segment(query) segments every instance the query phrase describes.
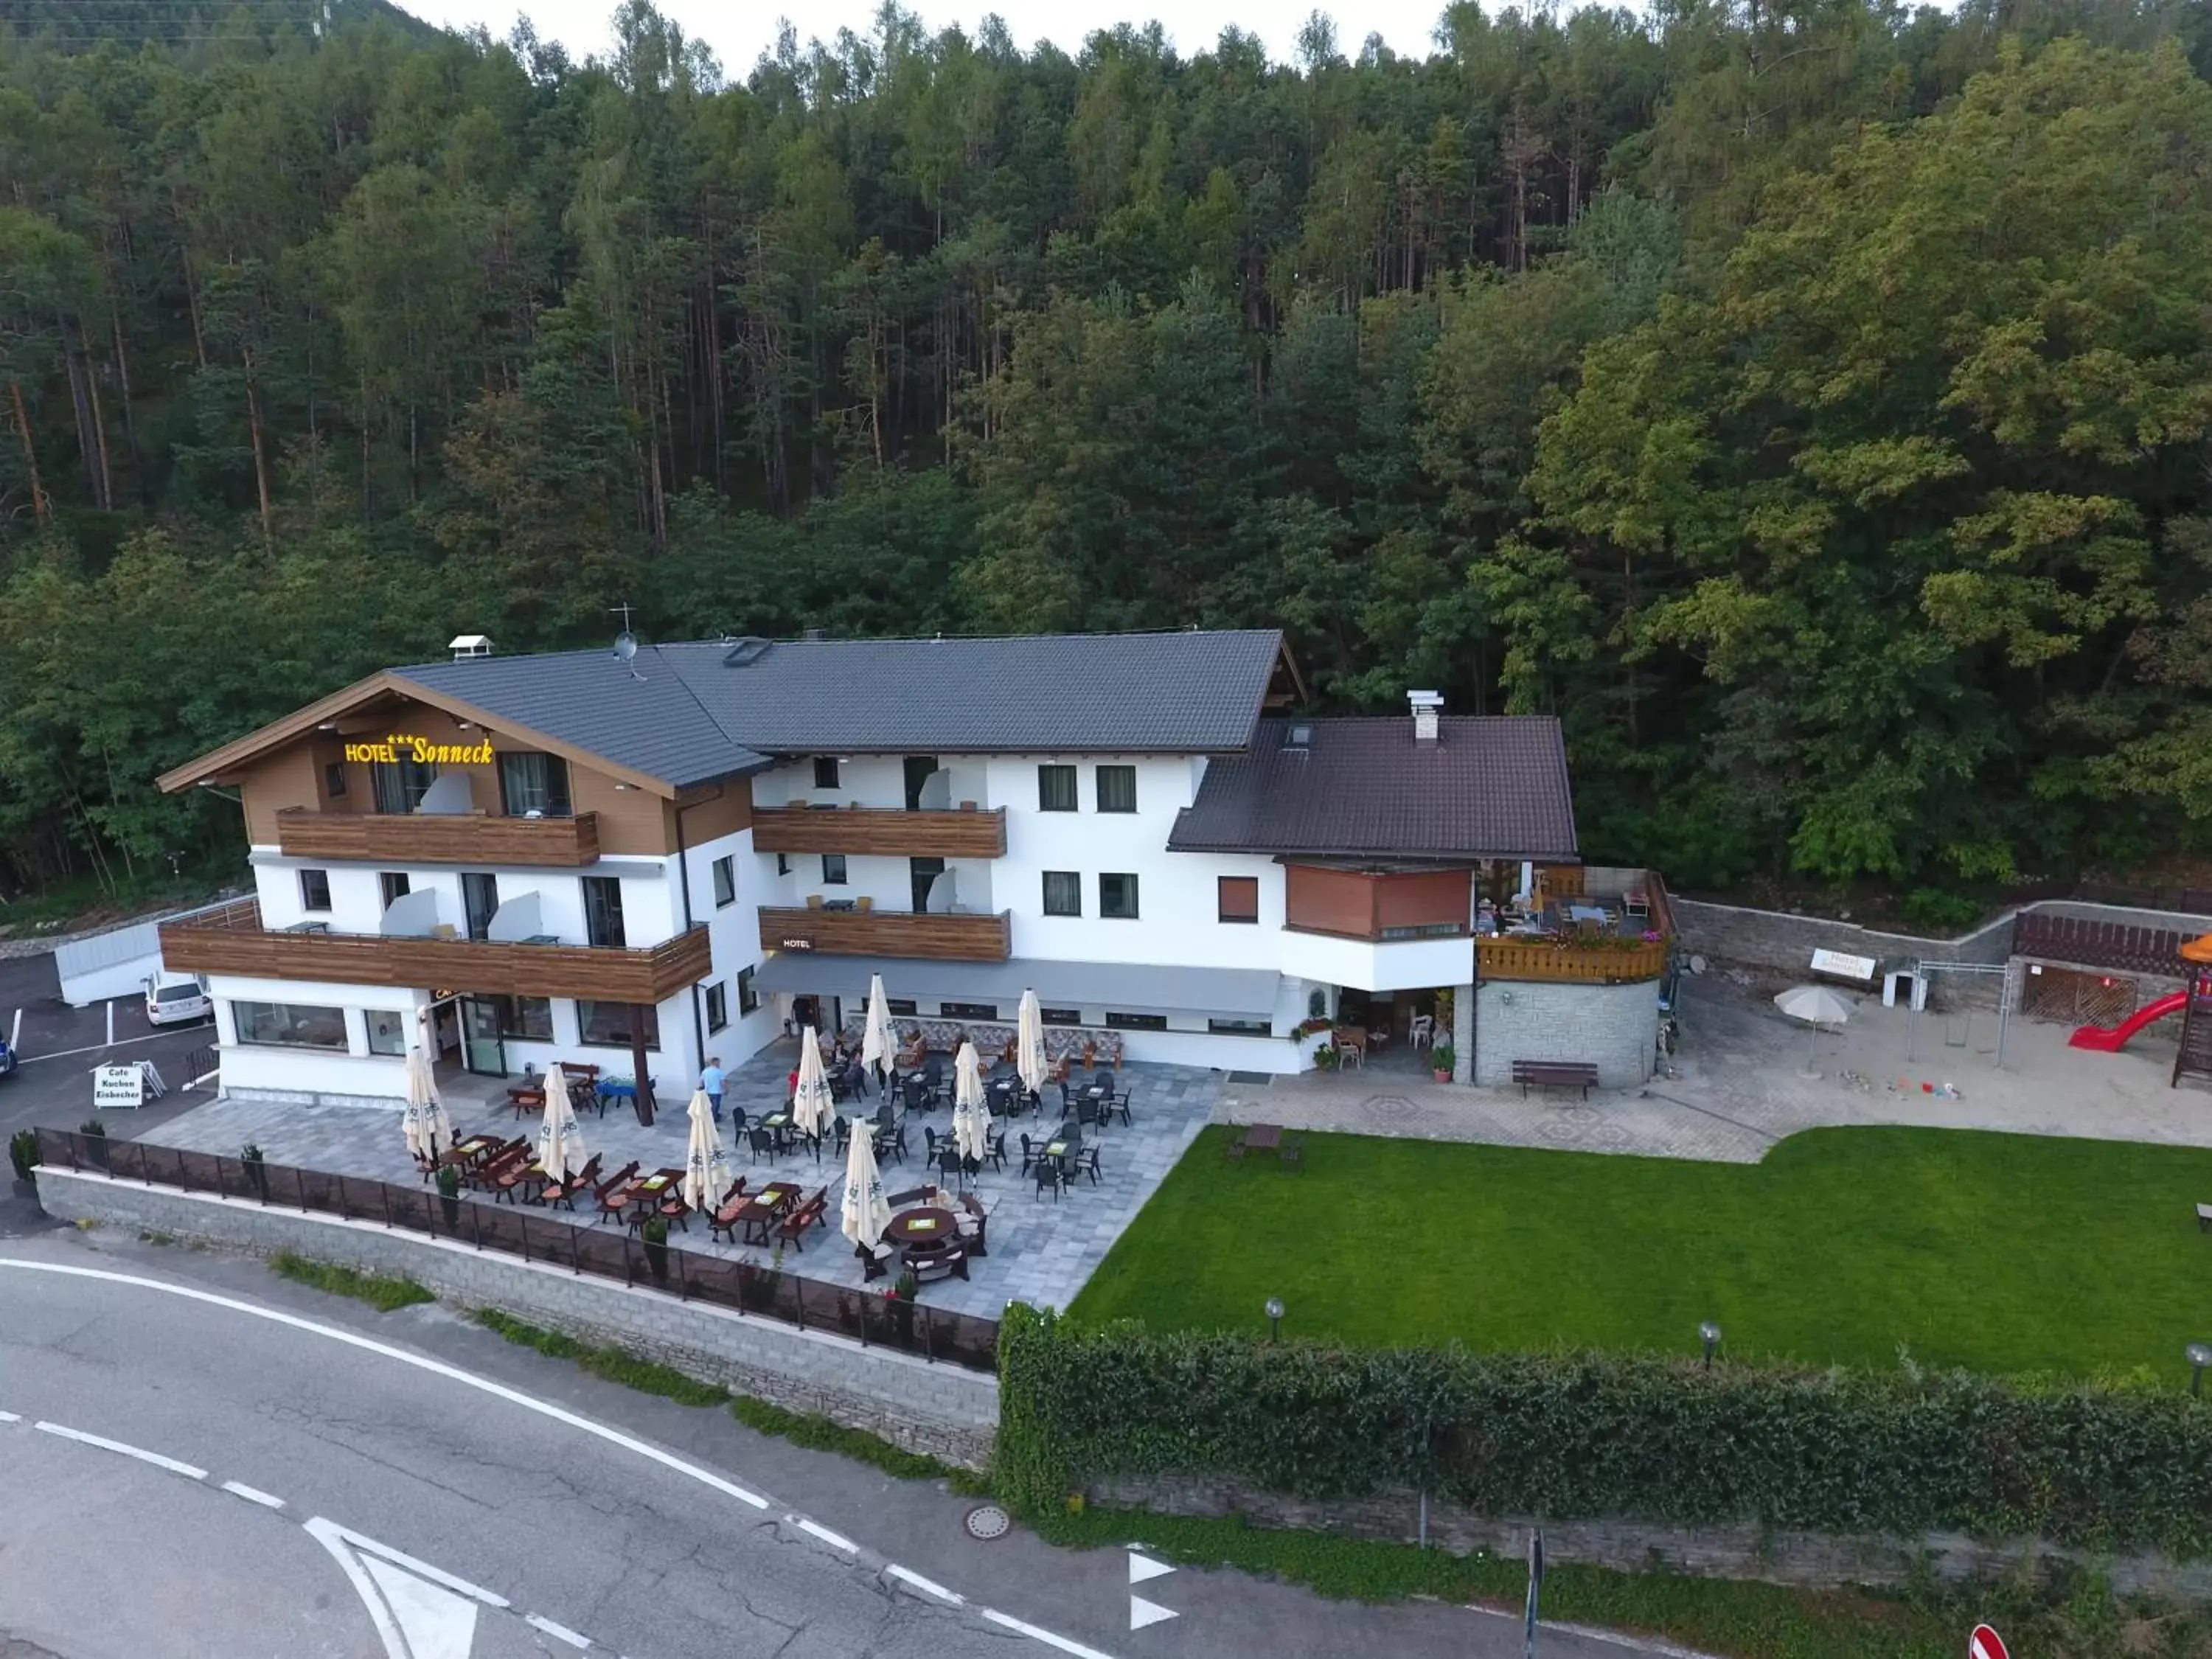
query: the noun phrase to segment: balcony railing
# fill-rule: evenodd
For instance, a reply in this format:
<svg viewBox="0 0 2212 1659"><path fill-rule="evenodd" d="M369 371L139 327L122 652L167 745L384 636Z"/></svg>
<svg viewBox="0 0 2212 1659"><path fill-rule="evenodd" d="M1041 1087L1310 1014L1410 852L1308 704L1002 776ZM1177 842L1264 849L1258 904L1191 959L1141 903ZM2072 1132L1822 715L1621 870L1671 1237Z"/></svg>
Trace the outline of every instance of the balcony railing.
<svg viewBox="0 0 2212 1659"><path fill-rule="evenodd" d="M1667 941L1635 939L1564 939L1559 940L1484 937L1476 940L1480 979L1613 983L1623 983L1659 978L1665 971L1668 950Z"/></svg>
<svg viewBox="0 0 2212 1659"><path fill-rule="evenodd" d="M277 813L278 847L286 856L333 860L376 860L388 863L500 865L575 867L593 864L599 856L598 815L586 811L570 817L532 817L477 814L400 814L331 812L291 807Z"/></svg>
<svg viewBox="0 0 2212 1659"><path fill-rule="evenodd" d="M1011 955L1011 914L975 914L793 908L762 909L758 914L761 947L768 951L968 961L1006 961Z"/></svg>
<svg viewBox="0 0 2212 1659"><path fill-rule="evenodd" d="M757 809L753 817L754 846L757 852L769 853L990 859L1003 856L1006 848L1005 809L904 811L892 809L785 807Z"/></svg>
<svg viewBox="0 0 2212 1659"><path fill-rule="evenodd" d="M163 963L171 969L289 980L576 998L639 1005L659 1003L709 975L712 968L709 933L697 927L652 947L625 949L571 945L268 929L263 926L258 901L246 900L163 922L159 929Z"/></svg>

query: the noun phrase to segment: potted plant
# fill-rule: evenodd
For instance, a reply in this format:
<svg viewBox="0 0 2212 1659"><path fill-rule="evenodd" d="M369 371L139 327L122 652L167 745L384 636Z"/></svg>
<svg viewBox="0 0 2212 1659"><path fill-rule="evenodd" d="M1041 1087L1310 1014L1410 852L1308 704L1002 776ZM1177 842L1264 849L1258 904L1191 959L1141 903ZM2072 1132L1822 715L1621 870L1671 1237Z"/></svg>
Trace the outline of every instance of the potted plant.
<svg viewBox="0 0 2212 1659"><path fill-rule="evenodd" d="M1333 1071L1337 1069L1340 1056L1334 1044L1326 1043L1314 1050L1313 1058L1316 1069L1322 1071Z"/></svg>
<svg viewBox="0 0 2212 1659"><path fill-rule="evenodd" d="M1317 1057L1320 1050L1330 1045L1333 1024L1326 1017L1316 1016L1305 1019L1292 1029L1289 1037L1297 1053L1297 1071L1313 1069L1321 1064Z"/></svg>
<svg viewBox="0 0 2212 1659"><path fill-rule="evenodd" d="M918 1295L919 1281L916 1273L910 1268L902 1272L890 1289L884 1293L886 1306L890 1321L902 1342L910 1341L913 1336L915 1322L915 1303Z"/></svg>
<svg viewBox="0 0 2212 1659"><path fill-rule="evenodd" d="M107 1131L100 1120L95 1117L86 1120L80 1127L79 1134L88 1141L86 1151L94 1166L104 1170L110 1168L110 1155L106 1142Z"/></svg>
<svg viewBox="0 0 2212 1659"><path fill-rule="evenodd" d="M1431 1061L1434 1080L1440 1084L1452 1082L1455 1063L1455 1051L1449 1043L1434 1045L1431 1051Z"/></svg>
<svg viewBox="0 0 2212 1659"><path fill-rule="evenodd" d="M243 1148L240 1156L247 1180L264 1204L268 1199L268 1185L264 1153L256 1143L248 1142Z"/></svg>
<svg viewBox="0 0 2212 1659"><path fill-rule="evenodd" d="M668 1224L665 1218L656 1213L647 1218L641 1225L641 1238L649 1271L657 1284L666 1285L669 1271Z"/></svg>
<svg viewBox="0 0 2212 1659"><path fill-rule="evenodd" d="M37 1137L33 1130L25 1129L15 1133L9 1139L9 1156L17 1182L29 1182L33 1180L33 1170L39 1162Z"/></svg>
<svg viewBox="0 0 2212 1659"><path fill-rule="evenodd" d="M457 1235L459 1224L461 1179L459 1170L450 1164L438 1168L435 1178L441 1211L449 1231Z"/></svg>

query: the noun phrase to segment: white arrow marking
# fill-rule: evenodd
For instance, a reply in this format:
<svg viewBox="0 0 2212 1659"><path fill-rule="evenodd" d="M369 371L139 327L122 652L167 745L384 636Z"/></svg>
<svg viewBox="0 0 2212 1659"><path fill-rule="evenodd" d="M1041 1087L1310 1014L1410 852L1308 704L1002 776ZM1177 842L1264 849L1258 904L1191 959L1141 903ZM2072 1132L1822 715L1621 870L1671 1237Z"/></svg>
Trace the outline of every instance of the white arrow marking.
<svg viewBox="0 0 2212 1659"><path fill-rule="evenodd" d="M1133 1631L1179 1617L1177 1612L1133 1595L1130 1598L1130 1629Z"/></svg>
<svg viewBox="0 0 2212 1659"><path fill-rule="evenodd" d="M477 1619L477 1604L471 1600L418 1577L375 1557L363 1556L361 1563L379 1588L405 1642L408 1659L470 1659Z"/></svg>
<svg viewBox="0 0 2212 1659"><path fill-rule="evenodd" d="M1170 1565L1133 1553L1129 1558L1129 1583L1133 1585L1174 1572L1176 1569Z"/></svg>

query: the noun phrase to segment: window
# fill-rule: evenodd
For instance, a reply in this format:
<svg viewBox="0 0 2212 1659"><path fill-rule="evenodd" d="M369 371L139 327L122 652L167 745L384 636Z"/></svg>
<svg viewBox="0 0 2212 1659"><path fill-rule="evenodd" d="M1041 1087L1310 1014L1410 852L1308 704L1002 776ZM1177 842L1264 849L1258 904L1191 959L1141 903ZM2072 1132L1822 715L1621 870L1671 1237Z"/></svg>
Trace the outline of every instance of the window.
<svg viewBox="0 0 2212 1659"><path fill-rule="evenodd" d="M463 872L460 878L468 939L481 941L489 939L489 929L499 907L496 877L489 872Z"/></svg>
<svg viewBox="0 0 2212 1659"><path fill-rule="evenodd" d="M1271 1021L1264 1019L1209 1018L1207 1028L1210 1032L1216 1034L1268 1036L1273 1035Z"/></svg>
<svg viewBox="0 0 2212 1659"><path fill-rule="evenodd" d="M1099 915L1111 919L1137 919L1139 915L1139 878L1135 873L1109 873L1099 875Z"/></svg>
<svg viewBox="0 0 2212 1659"><path fill-rule="evenodd" d="M561 757L533 752L502 752L499 757L501 787L505 811L508 816L565 817L572 815L569 772L566 760Z"/></svg>
<svg viewBox="0 0 2212 1659"><path fill-rule="evenodd" d="M1145 1030L1164 1030L1167 1029L1167 1020L1164 1015L1109 1012L1104 1017L1106 1026L1115 1029Z"/></svg>
<svg viewBox="0 0 2212 1659"><path fill-rule="evenodd" d="M1136 769L1133 765L1101 765L1096 768L1096 791L1097 810L1101 812L1133 813L1137 811L1136 793Z"/></svg>
<svg viewBox="0 0 2212 1659"><path fill-rule="evenodd" d="M343 797L347 793L347 782L344 764L341 762L325 762L324 768L325 793L330 797Z"/></svg>
<svg viewBox="0 0 2212 1659"><path fill-rule="evenodd" d="M911 908L916 914L929 910L931 895L939 878L945 873L945 862L941 857L914 857L909 859Z"/></svg>
<svg viewBox="0 0 2212 1659"><path fill-rule="evenodd" d="M720 983L707 988L705 994L706 1023L707 1029L710 1033L721 1031L728 1024L726 987Z"/></svg>
<svg viewBox="0 0 2212 1659"><path fill-rule="evenodd" d="M373 1054L404 1055L407 1048L409 1015L395 1011L371 1009L365 1011L368 1052Z"/></svg>
<svg viewBox="0 0 2212 1659"><path fill-rule="evenodd" d="M726 855L714 860L711 866L714 901L717 908L726 907L735 902L734 855Z"/></svg>
<svg viewBox="0 0 2212 1659"><path fill-rule="evenodd" d="M995 1021L1000 1017L997 1005L968 1002L944 1001L939 1004L940 1018Z"/></svg>
<svg viewBox="0 0 2212 1659"><path fill-rule="evenodd" d="M1218 920L1223 923L1257 924L1259 878L1253 877L1224 877L1218 878Z"/></svg>
<svg viewBox="0 0 2212 1659"><path fill-rule="evenodd" d="M489 1006L500 1036L507 1039L532 1040L550 1042L553 1040L552 1017L550 999L541 997L501 995L477 999Z"/></svg>
<svg viewBox="0 0 2212 1659"><path fill-rule="evenodd" d="M815 757L813 763L814 787L819 789L836 790L841 788L841 763L838 758L832 757Z"/></svg>
<svg viewBox="0 0 2212 1659"><path fill-rule="evenodd" d="M1047 871L1042 872L1043 914L1049 915L1078 916L1082 915L1080 872Z"/></svg>
<svg viewBox="0 0 2212 1659"><path fill-rule="evenodd" d="M1378 938L1384 940L1461 936L1467 932L1466 925L1456 921L1419 924L1383 926L1378 931Z"/></svg>
<svg viewBox="0 0 2212 1659"><path fill-rule="evenodd" d="M779 853L776 856L776 868L778 876L788 876L791 872L791 868L788 854Z"/></svg>
<svg viewBox="0 0 2212 1659"><path fill-rule="evenodd" d="M307 1048L346 1052L348 1046L343 1011L337 1007L241 1001L232 1003L238 1039L241 1044Z"/></svg>
<svg viewBox="0 0 2212 1659"><path fill-rule="evenodd" d="M761 1005L759 994L754 985L756 969L750 966L739 970L737 978L740 1016L749 1015L757 1011Z"/></svg>
<svg viewBox="0 0 2212 1659"><path fill-rule="evenodd" d="M890 1016L913 1018L918 1016L918 1003L913 999L886 999L887 1013Z"/></svg>
<svg viewBox="0 0 2212 1659"><path fill-rule="evenodd" d="M1073 764L1041 764L1038 768L1039 792L1039 810L1042 811L1073 811L1078 810L1076 769Z"/></svg>
<svg viewBox="0 0 2212 1659"><path fill-rule="evenodd" d="M1041 1024L1050 1025L1074 1026L1082 1024L1081 1011L1078 1009L1040 1007Z"/></svg>
<svg viewBox="0 0 2212 1659"><path fill-rule="evenodd" d="M414 811L438 775L434 764L416 761L410 755L392 763L377 762L371 764L374 810L381 814L405 814Z"/></svg>
<svg viewBox="0 0 2212 1659"><path fill-rule="evenodd" d="M587 941L592 947L623 948L626 945L620 884L618 878L587 875L581 878Z"/></svg>
<svg viewBox="0 0 2212 1659"><path fill-rule="evenodd" d="M298 873L302 907L307 910L327 912L332 908L327 872L321 869L301 869Z"/></svg>
<svg viewBox="0 0 2212 1659"><path fill-rule="evenodd" d="M649 1050L658 1050L657 1011L649 1006L636 1008L628 1004L579 1000L577 1006L581 1042L587 1046L632 1048L634 1035L641 1018L644 1046Z"/></svg>
<svg viewBox="0 0 2212 1659"><path fill-rule="evenodd" d="M848 884L848 870L846 855L840 854L826 854L822 855L822 881L824 885L843 885Z"/></svg>
<svg viewBox="0 0 2212 1659"><path fill-rule="evenodd" d="M400 898L405 896L410 891L409 877L405 872L385 872L379 874L379 882L383 908L387 909Z"/></svg>

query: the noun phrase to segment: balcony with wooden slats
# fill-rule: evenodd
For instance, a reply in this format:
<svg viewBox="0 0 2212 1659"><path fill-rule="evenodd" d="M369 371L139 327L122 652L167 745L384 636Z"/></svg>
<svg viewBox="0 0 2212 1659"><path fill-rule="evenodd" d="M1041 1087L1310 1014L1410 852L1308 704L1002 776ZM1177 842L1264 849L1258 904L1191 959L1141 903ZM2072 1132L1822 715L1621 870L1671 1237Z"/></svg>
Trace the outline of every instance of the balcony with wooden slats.
<svg viewBox="0 0 2212 1659"><path fill-rule="evenodd" d="M713 969L708 931L699 926L652 947L623 949L571 945L268 929L263 926L258 901L246 900L161 923L159 930L163 963L170 969L276 979L605 1000L635 1005L658 1003L708 976ZM301 986L301 1000L312 1000L312 984Z"/></svg>
<svg viewBox="0 0 2212 1659"><path fill-rule="evenodd" d="M783 807L756 809L753 817L754 847L763 853L994 859L1006 853L1005 809L929 810L910 811L878 808Z"/></svg>
<svg viewBox="0 0 2212 1659"><path fill-rule="evenodd" d="M474 813L421 814L330 812L295 807L276 813L279 849L286 856L334 861L357 860L398 864L439 864L580 867L595 863L600 855L598 815L586 811L568 817L532 817Z"/></svg>
<svg viewBox="0 0 2212 1659"><path fill-rule="evenodd" d="M767 951L960 961L1005 961L1011 957L1011 913L978 914L791 908L762 909L759 913L759 943Z"/></svg>

